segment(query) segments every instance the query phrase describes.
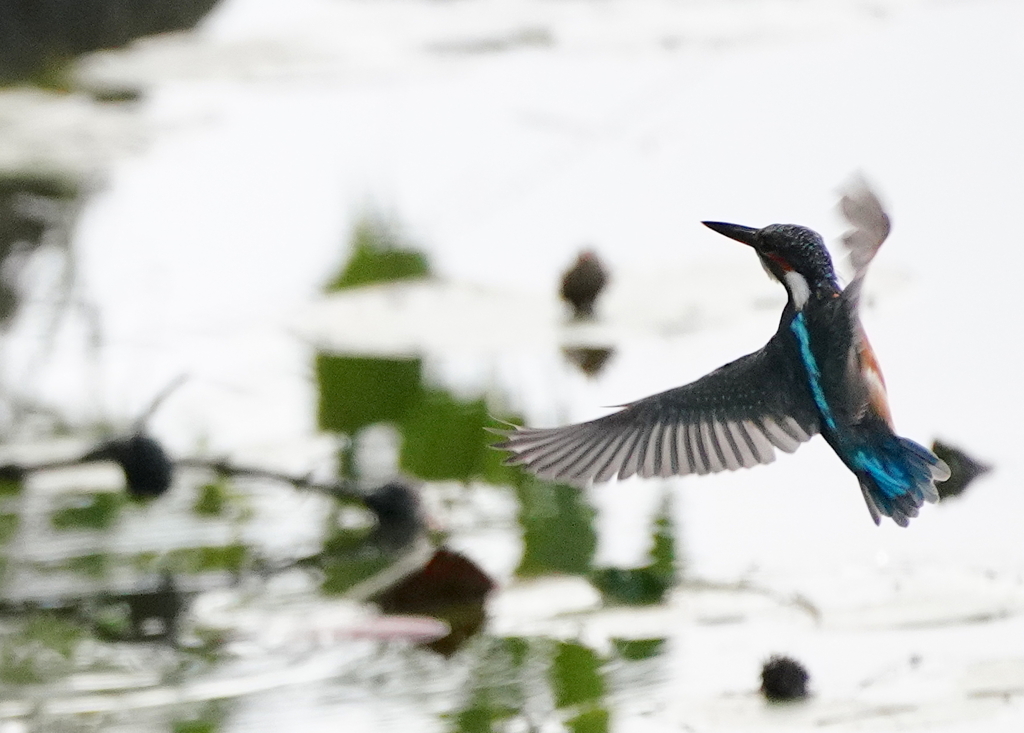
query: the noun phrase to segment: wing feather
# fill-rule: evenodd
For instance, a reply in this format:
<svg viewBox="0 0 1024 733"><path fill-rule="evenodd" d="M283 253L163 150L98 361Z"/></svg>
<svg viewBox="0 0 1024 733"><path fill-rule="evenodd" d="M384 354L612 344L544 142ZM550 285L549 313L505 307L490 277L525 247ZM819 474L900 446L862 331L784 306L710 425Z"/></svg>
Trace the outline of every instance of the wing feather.
<svg viewBox="0 0 1024 733"><path fill-rule="evenodd" d="M688 450L693 463L695 472L699 475L705 475L710 472L709 470L706 450L700 438L700 424L698 418L697 422L688 424L687 426Z"/></svg>
<svg viewBox="0 0 1024 733"><path fill-rule="evenodd" d="M582 436L573 444L565 448L566 452L552 465L545 465L544 468L549 469L557 465L560 474L570 478L586 480L587 468L601 453L606 443L610 441L614 436L597 436L592 443L582 439L587 436ZM592 435L597 431L590 431Z"/></svg>
<svg viewBox="0 0 1024 733"><path fill-rule="evenodd" d="M735 453L742 467L747 468L751 467L759 463L756 451L750 438L746 433L742 422L729 422L727 425L731 442Z"/></svg>
<svg viewBox="0 0 1024 733"><path fill-rule="evenodd" d="M743 462L732 435L730 423L726 422L715 422L714 427L715 432L719 445L721 446L726 463L727 470L736 470L744 466Z"/></svg>
<svg viewBox="0 0 1024 733"><path fill-rule="evenodd" d="M678 423L674 425L674 447L677 464L675 475L685 475L695 472L694 468L694 464L688 449L687 444L688 426L684 423Z"/></svg>
<svg viewBox="0 0 1024 733"><path fill-rule="evenodd" d="M629 443L628 451L618 474L620 480L628 478L636 474L641 457L642 444L644 444L644 436L647 426L645 423L632 427L631 440Z"/></svg>
<svg viewBox="0 0 1024 733"><path fill-rule="evenodd" d="M737 360L689 384L636 401L607 416L583 423L553 428L518 428L500 433L505 437L496 447L512 453L506 463L519 464L543 478L572 483L601 482L616 478L703 474L749 467L774 461L776 448L790 453L819 431L817 412L804 379L784 352L785 346L778 334L761 350Z"/></svg>
<svg viewBox="0 0 1024 733"><path fill-rule="evenodd" d="M706 417L701 421L701 428L700 435L702 442L706 447L709 458L709 470L712 472L718 472L727 469L727 462L724 456L721 445L719 444L714 426L711 420Z"/></svg>
<svg viewBox="0 0 1024 733"><path fill-rule="evenodd" d="M610 480L618 472L624 451L624 445L629 437L628 433L621 433L617 437L614 447L609 453L605 461L594 475L593 480L597 482L604 482Z"/></svg>
<svg viewBox="0 0 1024 733"><path fill-rule="evenodd" d="M657 422L652 428L651 432L643 453L644 458L641 463L639 472L642 477L648 478L656 475L660 472L661 456L661 450L663 426Z"/></svg>

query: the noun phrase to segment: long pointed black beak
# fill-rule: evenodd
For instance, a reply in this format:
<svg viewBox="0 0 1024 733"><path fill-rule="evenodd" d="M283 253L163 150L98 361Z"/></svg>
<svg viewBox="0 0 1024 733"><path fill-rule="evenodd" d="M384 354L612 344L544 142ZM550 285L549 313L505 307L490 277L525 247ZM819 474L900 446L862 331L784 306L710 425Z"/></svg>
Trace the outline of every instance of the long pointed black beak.
<svg viewBox="0 0 1024 733"><path fill-rule="evenodd" d="M723 235L735 240L756 248L756 235L759 230L751 227L735 224L720 222L703 221L703 224L709 228Z"/></svg>

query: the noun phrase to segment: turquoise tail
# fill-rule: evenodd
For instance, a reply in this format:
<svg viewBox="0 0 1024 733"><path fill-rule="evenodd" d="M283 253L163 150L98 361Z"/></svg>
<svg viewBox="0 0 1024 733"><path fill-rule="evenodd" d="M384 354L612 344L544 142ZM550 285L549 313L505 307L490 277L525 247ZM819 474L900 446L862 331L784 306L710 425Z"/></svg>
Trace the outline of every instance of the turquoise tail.
<svg viewBox="0 0 1024 733"><path fill-rule="evenodd" d="M936 503L939 497L933 482L949 479L950 471L946 464L927 449L913 441L888 433L877 437L853 451L850 463L859 480L866 503L875 523L879 524L882 516L890 517L900 526L907 527L911 518L918 516L919 509L925 502Z"/></svg>

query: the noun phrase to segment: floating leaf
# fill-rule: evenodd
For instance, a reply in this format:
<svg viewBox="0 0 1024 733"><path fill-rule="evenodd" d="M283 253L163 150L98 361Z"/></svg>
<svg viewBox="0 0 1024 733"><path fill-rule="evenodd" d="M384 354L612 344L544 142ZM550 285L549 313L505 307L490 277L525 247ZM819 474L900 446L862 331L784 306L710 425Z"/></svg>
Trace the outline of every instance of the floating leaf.
<svg viewBox="0 0 1024 733"><path fill-rule="evenodd" d="M218 722L207 720L191 720L187 721L176 721L173 725L173 733L216 733L220 726Z"/></svg>
<svg viewBox="0 0 1024 733"><path fill-rule="evenodd" d="M94 553L73 558L67 562L66 567L70 571L82 573L93 578L99 578L104 576L109 566L109 555L102 553Z"/></svg>
<svg viewBox="0 0 1024 733"><path fill-rule="evenodd" d="M20 517L16 514L0 514L0 544L4 544L11 540L18 528L20 523Z"/></svg>
<svg viewBox="0 0 1024 733"><path fill-rule="evenodd" d="M361 217L354 227L351 242L351 255L341 272L324 290L330 292L375 283L430 276L430 267L426 255L412 247L405 242L394 224L374 215Z"/></svg>
<svg viewBox="0 0 1024 733"><path fill-rule="evenodd" d="M595 571L591 579L593 584L602 594L605 600L630 605L649 605L661 602L669 586L663 575L649 567L633 569L605 568Z"/></svg>
<svg viewBox="0 0 1024 733"><path fill-rule="evenodd" d="M401 424L402 442L400 461L403 470L424 480L455 480L467 482L483 472L484 457L489 435L484 428L490 423L485 402L481 399L462 402L442 390L430 390L416 403Z"/></svg>
<svg viewBox="0 0 1024 733"><path fill-rule="evenodd" d="M597 707L586 711L565 722L569 730L573 733L607 733L610 725L610 714L606 707Z"/></svg>
<svg viewBox="0 0 1024 733"><path fill-rule="evenodd" d="M0 476L0 497L8 496L12 496L20 494L23 488L23 479L10 476Z"/></svg>
<svg viewBox="0 0 1024 733"><path fill-rule="evenodd" d="M390 614L419 614L428 615L446 622L450 630L446 636L431 642L426 646L448 657L459 649L466 641L480 631L485 621L484 602L494 587L492 579L467 557L446 548L439 548L425 565L370 598L384 612Z"/></svg>
<svg viewBox="0 0 1024 733"><path fill-rule="evenodd" d="M939 440L935 440L932 445L932 450L935 455L946 463L950 470L950 477L946 480L935 483L941 501L961 495L974 480L992 470L992 466L983 463L968 454L962 449Z"/></svg>
<svg viewBox="0 0 1024 733"><path fill-rule="evenodd" d="M83 505L66 507L55 511L50 518L55 529L81 529L100 530L109 528L114 524L120 511L127 501L120 493L98 492L83 496Z"/></svg>
<svg viewBox="0 0 1024 733"><path fill-rule="evenodd" d="M612 640L617 653L623 659L630 661L638 661L651 658L659 655L663 652L666 642L666 638L636 639L627 639L617 638Z"/></svg>
<svg viewBox="0 0 1024 733"><path fill-rule="evenodd" d="M605 692L605 684L600 672L601 660L593 649L577 642L558 642L551 669L551 679L556 707L563 708L601 699Z"/></svg>
<svg viewBox="0 0 1024 733"><path fill-rule="evenodd" d="M66 674L71 670L71 660L73 653L86 634L83 626L48 612L33 614L27 621L19 633L5 638L5 642L0 652L0 680L13 684L33 684L50 681Z"/></svg>
<svg viewBox="0 0 1024 733"><path fill-rule="evenodd" d="M229 497L227 482L223 480L219 480L205 484L199 488L199 494L193 506L193 510L196 514L204 516L219 516L224 513Z"/></svg>
<svg viewBox="0 0 1024 733"><path fill-rule="evenodd" d="M318 354L316 360L316 376L319 389L318 422L320 429L352 435L362 427L381 422L402 420L421 396L421 379L422 365L420 359L390 359L341 356Z"/></svg>
<svg viewBox="0 0 1024 733"><path fill-rule="evenodd" d="M170 553L170 560L168 566L179 572L196 573L215 571L225 571L236 572L241 569L247 556L247 548L242 543L218 546L205 546L179 549Z"/></svg>
<svg viewBox="0 0 1024 733"><path fill-rule="evenodd" d="M346 558L332 558L324 561L321 567L323 572L323 581L321 585L321 591L326 594L332 595L343 594L359 583L372 577L389 566L394 560L383 555L363 556L357 555Z"/></svg>

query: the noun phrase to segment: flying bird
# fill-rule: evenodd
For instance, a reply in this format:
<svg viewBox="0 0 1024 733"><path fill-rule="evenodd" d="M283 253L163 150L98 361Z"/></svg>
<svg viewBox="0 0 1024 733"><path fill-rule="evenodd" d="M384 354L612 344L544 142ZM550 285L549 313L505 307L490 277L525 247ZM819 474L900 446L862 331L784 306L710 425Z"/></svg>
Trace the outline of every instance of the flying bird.
<svg viewBox="0 0 1024 733"><path fill-rule="evenodd" d="M618 412L586 422L555 428L517 428L500 432L505 439L494 446L512 453L506 463L520 464L543 479L578 485L638 475L643 477L714 473L773 462L776 448L790 453L819 432L858 479L871 517L877 525L884 515L905 528L924 503L939 500L934 483L949 478L949 467L928 449L895 433L882 374L859 317L860 296L867 267L890 232L890 222L877 197L860 181L843 196L839 208L854 228L843 237L853 269L853 279L842 288L821 235L805 227L791 224L773 224L759 229L730 223L703 221L710 229L751 247L769 275L786 287L788 298L776 333L763 348L727 364L693 382L622 406Z"/></svg>

